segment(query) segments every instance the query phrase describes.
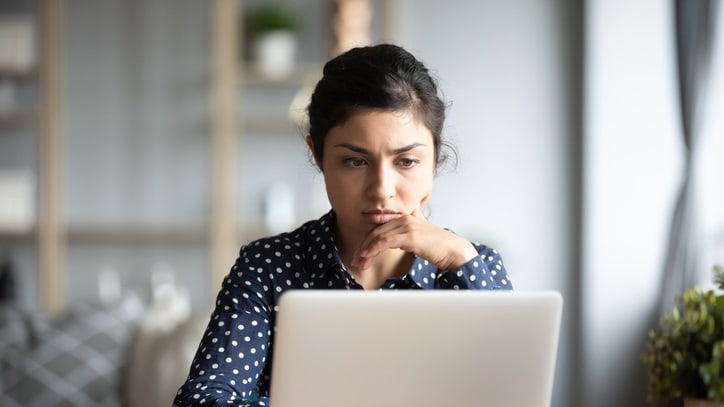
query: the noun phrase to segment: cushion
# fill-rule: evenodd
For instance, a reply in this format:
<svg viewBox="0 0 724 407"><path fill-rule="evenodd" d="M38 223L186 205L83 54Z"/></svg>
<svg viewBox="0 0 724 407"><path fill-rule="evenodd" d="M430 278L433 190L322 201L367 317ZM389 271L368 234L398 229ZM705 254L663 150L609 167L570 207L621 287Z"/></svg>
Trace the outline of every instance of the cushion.
<svg viewBox="0 0 724 407"><path fill-rule="evenodd" d="M185 380L212 310L203 309L192 315L190 296L186 290L171 286L164 290L163 294L155 297L142 321L132 349L129 366L126 372L126 401L128 407L171 406L178 390Z"/></svg>
<svg viewBox="0 0 724 407"><path fill-rule="evenodd" d="M65 317L54 319L47 318L43 314L7 305L0 306L0 406L8 407L99 406L113 407L122 405L123 374L132 340L143 312L142 302L136 298L130 297L111 305L91 304L76 305Z"/></svg>

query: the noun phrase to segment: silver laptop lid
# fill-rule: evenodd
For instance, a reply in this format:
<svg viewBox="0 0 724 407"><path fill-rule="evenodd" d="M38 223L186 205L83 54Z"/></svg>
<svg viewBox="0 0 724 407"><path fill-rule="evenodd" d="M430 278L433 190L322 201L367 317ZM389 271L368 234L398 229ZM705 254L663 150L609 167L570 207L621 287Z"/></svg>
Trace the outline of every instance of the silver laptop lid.
<svg viewBox="0 0 724 407"><path fill-rule="evenodd" d="M550 407L563 298L556 292L424 291L385 291L299 290L286 292L280 300L275 337L270 401L274 407L436 406L501 406Z"/></svg>

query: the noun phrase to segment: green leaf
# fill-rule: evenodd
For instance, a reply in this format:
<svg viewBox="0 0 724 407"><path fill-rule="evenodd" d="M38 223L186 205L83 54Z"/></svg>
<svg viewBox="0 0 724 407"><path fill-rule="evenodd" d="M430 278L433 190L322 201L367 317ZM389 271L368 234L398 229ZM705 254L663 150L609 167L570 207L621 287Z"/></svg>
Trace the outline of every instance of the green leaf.
<svg viewBox="0 0 724 407"><path fill-rule="evenodd" d="M706 291L691 287L675 298L676 306L661 317L658 327L648 330L645 345L640 358L647 367L649 379L648 400L665 402L686 397L710 398L720 400L724 399L724 298L712 290ZM724 269L717 267L715 272L720 288L724 288Z"/></svg>

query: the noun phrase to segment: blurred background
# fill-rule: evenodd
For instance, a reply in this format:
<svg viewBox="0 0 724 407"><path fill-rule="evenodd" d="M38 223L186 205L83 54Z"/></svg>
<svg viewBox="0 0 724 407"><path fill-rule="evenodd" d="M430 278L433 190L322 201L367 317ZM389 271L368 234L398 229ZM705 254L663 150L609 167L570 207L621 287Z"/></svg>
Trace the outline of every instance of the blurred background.
<svg viewBox="0 0 724 407"><path fill-rule="evenodd" d="M303 104L326 59L350 45L388 41L404 45L432 69L450 106L445 133L459 151L459 165L440 172L430 204L432 222L499 249L517 290L557 289L565 296L565 306L553 406L642 406L646 399L646 375L639 358L647 333L662 311L674 306L672 292L694 284L708 284L711 266L724 263L724 121L724 29L713 30L708 79L700 88L693 131L681 115L674 1L572 0L345 0L211 1L177 0L105 0L25 1L3 0L0 10L0 259L4 276L12 276L14 291L6 295L22 307L58 316L80 303L111 302L132 293L151 303L160 285L170 284L186 297L188 313L207 310L241 243L263 235L290 229L329 210L322 182L305 149ZM266 22L290 27L294 36L273 39L292 51L292 63L263 61L256 36L265 20L258 12L272 2L291 15L267 15ZM724 22L721 7L710 14L711 20Z"/></svg>

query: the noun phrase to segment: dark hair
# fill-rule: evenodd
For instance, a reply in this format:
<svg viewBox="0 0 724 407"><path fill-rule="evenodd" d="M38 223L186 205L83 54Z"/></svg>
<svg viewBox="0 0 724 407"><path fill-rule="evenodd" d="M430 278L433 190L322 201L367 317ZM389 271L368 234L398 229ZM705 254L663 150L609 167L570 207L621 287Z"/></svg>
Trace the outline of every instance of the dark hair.
<svg viewBox="0 0 724 407"><path fill-rule="evenodd" d="M442 131L446 113L446 106L439 94L436 80L432 78L427 68L410 53L401 47L389 44L354 48L332 59L325 64L322 79L317 83L308 107L309 123L309 132L314 148L314 157L318 163L322 163L324 139L331 128L342 124L354 114L365 109L389 111L409 111L432 133L435 156L436 168L447 159L447 155L440 150L451 147L442 140Z"/></svg>

